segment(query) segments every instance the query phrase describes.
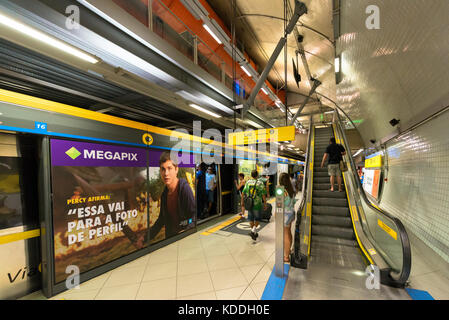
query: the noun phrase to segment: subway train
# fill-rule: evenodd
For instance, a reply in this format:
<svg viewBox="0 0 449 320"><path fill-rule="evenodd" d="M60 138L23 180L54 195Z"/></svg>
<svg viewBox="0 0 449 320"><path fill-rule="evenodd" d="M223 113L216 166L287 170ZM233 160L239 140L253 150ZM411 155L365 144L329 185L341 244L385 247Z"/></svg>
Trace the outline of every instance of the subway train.
<svg viewBox="0 0 449 320"><path fill-rule="evenodd" d="M191 149L177 148L176 141L171 140L174 131L0 89L0 257L3 262L0 267L0 299L15 299L40 289L49 298L77 283L72 275L79 274L81 283L195 232L200 224L223 215L238 213L237 179L240 172L247 177L255 168L267 178L268 191L273 195L278 175L283 172L293 173L299 171L304 162L244 147L225 145L195 136L177 133L178 140L198 143ZM221 154L207 152L208 156L219 160L204 166L201 162L204 147L211 144L225 147ZM207 182L211 196L200 195L198 182L203 170L208 170ZM166 161L170 154L169 150L178 150L178 160ZM179 182L175 190L169 188L174 179ZM268 175L267 166L275 166Z"/></svg>

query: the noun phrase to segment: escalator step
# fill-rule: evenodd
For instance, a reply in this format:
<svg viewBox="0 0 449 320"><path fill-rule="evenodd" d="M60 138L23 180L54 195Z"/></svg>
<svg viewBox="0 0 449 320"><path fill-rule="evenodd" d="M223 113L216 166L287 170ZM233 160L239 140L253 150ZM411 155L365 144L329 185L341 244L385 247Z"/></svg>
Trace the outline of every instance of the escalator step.
<svg viewBox="0 0 449 320"><path fill-rule="evenodd" d="M352 228L352 222L351 218L347 217L332 216L322 215L312 215L312 225L322 225L339 227L346 228Z"/></svg>
<svg viewBox="0 0 449 320"><path fill-rule="evenodd" d="M313 184L313 188L314 192L316 190L330 190L330 183L315 183Z"/></svg>
<svg viewBox="0 0 449 320"><path fill-rule="evenodd" d="M314 167L314 173L326 173L328 176L328 170L325 166L324 168Z"/></svg>
<svg viewBox="0 0 449 320"><path fill-rule="evenodd" d="M312 207L316 205L318 206L337 207L348 207L348 204L347 199L329 198L313 198L312 196Z"/></svg>
<svg viewBox="0 0 449 320"><path fill-rule="evenodd" d="M330 180L329 176L323 177L319 177L315 176L313 180L314 185L316 183L329 183L330 185Z"/></svg>
<svg viewBox="0 0 449 320"><path fill-rule="evenodd" d="M315 235L312 239L312 246L315 244L321 243L323 244L338 245L352 247L358 247L357 241L353 240L342 239L331 237L330 237Z"/></svg>
<svg viewBox="0 0 449 320"><path fill-rule="evenodd" d="M329 177L327 169L324 171L325 170L318 171L314 170L314 178L317 177L321 177L319 178L326 177L329 181Z"/></svg>
<svg viewBox="0 0 449 320"><path fill-rule="evenodd" d="M313 198L317 197L318 198L333 198L346 199L346 192L341 192L335 191L333 192L327 189L325 190L314 190L312 194ZM339 190L337 186L334 186L335 190ZM328 188L330 188L330 184L328 184Z"/></svg>
<svg viewBox="0 0 449 320"><path fill-rule="evenodd" d="M350 217L350 212L349 208L345 207L341 207L321 206L315 205L313 206L312 207L312 216L315 215L323 215L342 216L346 216Z"/></svg>
<svg viewBox="0 0 449 320"><path fill-rule="evenodd" d="M352 228L348 228L338 227L323 225L312 225L312 238L314 234L315 235L318 235L343 239L351 240L355 240L355 236L354 232Z"/></svg>

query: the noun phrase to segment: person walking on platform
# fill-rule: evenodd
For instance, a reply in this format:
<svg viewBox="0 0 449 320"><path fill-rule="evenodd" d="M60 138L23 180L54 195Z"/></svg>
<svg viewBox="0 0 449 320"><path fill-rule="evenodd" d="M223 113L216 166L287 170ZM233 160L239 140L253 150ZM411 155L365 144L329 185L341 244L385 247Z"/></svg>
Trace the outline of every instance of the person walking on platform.
<svg viewBox="0 0 449 320"><path fill-rule="evenodd" d="M345 148L341 145L336 143L335 138L331 138L330 143L327 147L321 163L321 168L323 168L325 162L329 157L328 168L328 173L330 177L330 183L331 187L330 191L334 191L334 187L335 177L337 177L338 186L339 188L339 192L343 192L342 185L342 174L340 168L340 161L342 161L342 156L346 154Z"/></svg>
<svg viewBox="0 0 449 320"><path fill-rule="evenodd" d="M295 218L295 212L294 207L296 200L295 196L296 196L295 192L294 192L290 177L287 173L282 173L279 179L279 184L284 187L284 230L284 262L290 262L290 254L292 242L292 234L291 227L292 223Z"/></svg>
<svg viewBox="0 0 449 320"><path fill-rule="evenodd" d="M208 199L207 197L206 186L206 172L207 168L205 163L204 162L200 164L200 165L196 175L196 187L197 193L196 191L197 209L197 216L199 220L200 220L204 218Z"/></svg>
<svg viewBox="0 0 449 320"><path fill-rule="evenodd" d="M264 210L268 209L267 208L266 197L266 188L263 182L258 179L258 174L257 170L252 170L251 175L252 179L248 180L243 190L243 195L241 203L242 209L242 213L246 212L245 211L245 206L248 211L248 219L250 222L251 231L250 234L251 238L255 241L258 237L257 228L260 222L262 206L263 201ZM248 198L252 199L250 207L245 203Z"/></svg>
<svg viewBox="0 0 449 320"><path fill-rule="evenodd" d="M209 166L206 172L206 189L208 205L207 212L207 216L210 216L211 214L212 207L215 202L215 200L214 193L217 185L216 184L216 177L213 170L212 166Z"/></svg>
<svg viewBox="0 0 449 320"><path fill-rule="evenodd" d="M239 173L238 175L239 177L239 181L235 180L235 183L239 197L240 197L238 202L241 202L242 194L243 189L245 185L245 176L243 173ZM244 214L244 212L241 212L239 214L242 218Z"/></svg>

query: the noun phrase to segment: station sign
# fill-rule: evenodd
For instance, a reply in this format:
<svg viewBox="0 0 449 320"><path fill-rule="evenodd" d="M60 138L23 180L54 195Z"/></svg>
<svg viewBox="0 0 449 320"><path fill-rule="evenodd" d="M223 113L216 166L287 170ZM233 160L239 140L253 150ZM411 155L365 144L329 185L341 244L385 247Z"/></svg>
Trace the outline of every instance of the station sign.
<svg viewBox="0 0 449 320"><path fill-rule="evenodd" d="M244 145L262 143L276 142L285 141L291 141L295 139L295 126L287 126L285 127L271 128L267 129L253 130L244 131L240 132L230 133L228 137L228 144L233 145Z"/></svg>
<svg viewBox="0 0 449 320"><path fill-rule="evenodd" d="M382 155L378 155L371 158L365 160L365 167L368 168L381 168L382 166Z"/></svg>

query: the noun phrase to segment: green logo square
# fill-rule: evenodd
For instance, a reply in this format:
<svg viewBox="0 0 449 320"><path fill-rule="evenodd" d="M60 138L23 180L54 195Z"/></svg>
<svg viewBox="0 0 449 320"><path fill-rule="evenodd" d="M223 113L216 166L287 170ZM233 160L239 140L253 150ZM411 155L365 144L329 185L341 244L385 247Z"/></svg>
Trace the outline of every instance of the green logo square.
<svg viewBox="0 0 449 320"><path fill-rule="evenodd" d="M74 160L80 155L82 154L74 147L70 148L69 150L65 152L68 156Z"/></svg>

